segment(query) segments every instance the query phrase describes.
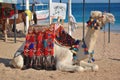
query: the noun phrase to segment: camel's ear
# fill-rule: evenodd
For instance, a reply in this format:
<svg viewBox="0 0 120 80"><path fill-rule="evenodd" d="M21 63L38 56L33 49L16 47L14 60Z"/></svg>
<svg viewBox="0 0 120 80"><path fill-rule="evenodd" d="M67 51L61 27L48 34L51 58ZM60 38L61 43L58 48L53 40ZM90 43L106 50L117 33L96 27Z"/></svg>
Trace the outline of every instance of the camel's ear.
<svg viewBox="0 0 120 80"><path fill-rule="evenodd" d="M94 11L91 11L91 16L94 15Z"/></svg>
<svg viewBox="0 0 120 80"><path fill-rule="evenodd" d="M115 19L115 18L113 14L109 13L109 17L110 23L113 23L114 25Z"/></svg>

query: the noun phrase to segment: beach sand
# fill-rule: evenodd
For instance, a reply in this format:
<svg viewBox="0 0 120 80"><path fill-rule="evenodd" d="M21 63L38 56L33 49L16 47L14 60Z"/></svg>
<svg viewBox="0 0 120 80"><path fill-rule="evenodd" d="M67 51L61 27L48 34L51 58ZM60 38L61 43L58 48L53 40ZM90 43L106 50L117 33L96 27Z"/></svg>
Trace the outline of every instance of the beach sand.
<svg viewBox="0 0 120 80"><path fill-rule="evenodd" d="M18 48L21 46L25 39L24 37L22 38L17 38L17 43L14 43L14 38L8 38L8 40L9 41L5 42L1 39L0 40L0 80L120 80L120 34L118 33L112 33L111 31L111 40L109 44L108 41L108 33L106 32L100 32L97 41L95 48L95 52L94 56L96 60L94 63L99 65L99 71L97 72L88 71L84 72L78 72L72 73L68 72L56 71L36 70L32 69L25 70L21 70L13 68L10 67L9 64L10 61L13 57ZM78 39L82 39L82 28L80 27L75 30L75 32L71 35L75 38ZM66 28L65 28L66 30L68 29Z"/></svg>

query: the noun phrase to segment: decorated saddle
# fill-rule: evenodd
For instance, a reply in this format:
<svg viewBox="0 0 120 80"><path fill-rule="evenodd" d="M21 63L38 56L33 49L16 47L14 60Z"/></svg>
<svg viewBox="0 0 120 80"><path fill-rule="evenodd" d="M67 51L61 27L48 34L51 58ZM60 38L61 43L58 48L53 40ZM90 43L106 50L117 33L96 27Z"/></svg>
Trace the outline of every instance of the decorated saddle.
<svg viewBox="0 0 120 80"><path fill-rule="evenodd" d="M66 46L71 48L72 50L72 47L75 51L77 49L74 49L78 47L75 47L79 44L79 40L76 40L71 37L64 29L61 25L55 24L51 24L49 28L48 27L30 26L28 30L28 34L26 36L26 42L24 48L24 53L23 51L24 56L29 58L30 62L25 65L29 64L30 66L34 64L35 62L35 65L44 65L44 67L49 66L46 64L49 64L47 60L47 56L51 55L49 56L51 56L51 61L50 65L51 63L54 68L55 64L55 61L53 56L54 54L54 43L56 42L63 46ZM41 58L42 56L42 62L40 62ZM74 48L73 47L74 45Z"/></svg>
<svg viewBox="0 0 120 80"><path fill-rule="evenodd" d="M76 40L69 35L64 29L63 26L59 26L59 27L55 32L55 36L56 34L55 39L59 44L60 44L64 46L73 47L71 46L75 45L79 44L79 40Z"/></svg>
<svg viewBox="0 0 120 80"><path fill-rule="evenodd" d="M69 35L64 29L63 26L55 24L52 25L48 28L44 27L40 28L36 27L38 28L34 27L29 27L28 34L26 36L26 43L24 49L24 51L25 55L28 51L29 53L29 50L33 50L31 51L37 55L42 55L40 54L47 56L49 52L51 56L52 55L54 54L53 46L54 48L54 40L58 42L56 43L58 43L63 46L71 47L79 44L79 40L76 40Z"/></svg>
<svg viewBox="0 0 120 80"><path fill-rule="evenodd" d="M13 8L5 7L6 8L1 8L0 13L1 13L0 18L9 18L15 14L14 9Z"/></svg>

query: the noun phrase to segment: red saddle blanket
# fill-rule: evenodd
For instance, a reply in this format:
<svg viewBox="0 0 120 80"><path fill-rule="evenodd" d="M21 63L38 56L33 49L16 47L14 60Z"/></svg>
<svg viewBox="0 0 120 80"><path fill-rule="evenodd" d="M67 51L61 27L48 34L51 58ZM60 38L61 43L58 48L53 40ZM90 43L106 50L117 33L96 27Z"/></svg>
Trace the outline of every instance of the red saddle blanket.
<svg viewBox="0 0 120 80"><path fill-rule="evenodd" d="M55 32L55 36L56 34L55 39L59 44L60 44L64 46L68 46L71 47L73 47L71 46L76 44L76 40L69 35L64 29L63 26L59 26L59 27Z"/></svg>
<svg viewBox="0 0 120 80"><path fill-rule="evenodd" d="M53 55L54 53L54 40L55 40L60 44L64 46L68 46L73 47L71 46L76 44L76 40L71 37L64 29L63 27L55 24L53 25L52 25L48 28L44 28L46 27L42 28L30 27L29 26L28 33L26 36L26 43L24 47L24 55L29 55L27 56L32 57L34 55L38 56L43 55L47 56L48 55Z"/></svg>

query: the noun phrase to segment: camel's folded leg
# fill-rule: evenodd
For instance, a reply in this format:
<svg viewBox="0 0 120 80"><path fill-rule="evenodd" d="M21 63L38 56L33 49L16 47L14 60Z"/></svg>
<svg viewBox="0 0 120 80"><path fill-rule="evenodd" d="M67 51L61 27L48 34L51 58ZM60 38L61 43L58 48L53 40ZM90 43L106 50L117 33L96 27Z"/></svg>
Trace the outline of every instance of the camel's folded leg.
<svg viewBox="0 0 120 80"><path fill-rule="evenodd" d="M84 67L85 70L88 71L86 70L98 71L99 68L98 65L90 63L84 62L85 61L80 61L80 66Z"/></svg>
<svg viewBox="0 0 120 80"><path fill-rule="evenodd" d="M18 68L22 69L24 64L24 58L22 53L24 49L25 42L23 42L23 43L19 49L18 49L14 55L14 58L11 60L10 65L16 68Z"/></svg>
<svg viewBox="0 0 120 80"><path fill-rule="evenodd" d="M23 55L21 54L16 56L10 61L10 65L16 68L22 69L24 64Z"/></svg>
<svg viewBox="0 0 120 80"><path fill-rule="evenodd" d="M84 71L84 68L80 66L74 65L72 65L68 64L70 65L66 64L58 64L56 67L58 70L71 72L79 71L82 72Z"/></svg>

